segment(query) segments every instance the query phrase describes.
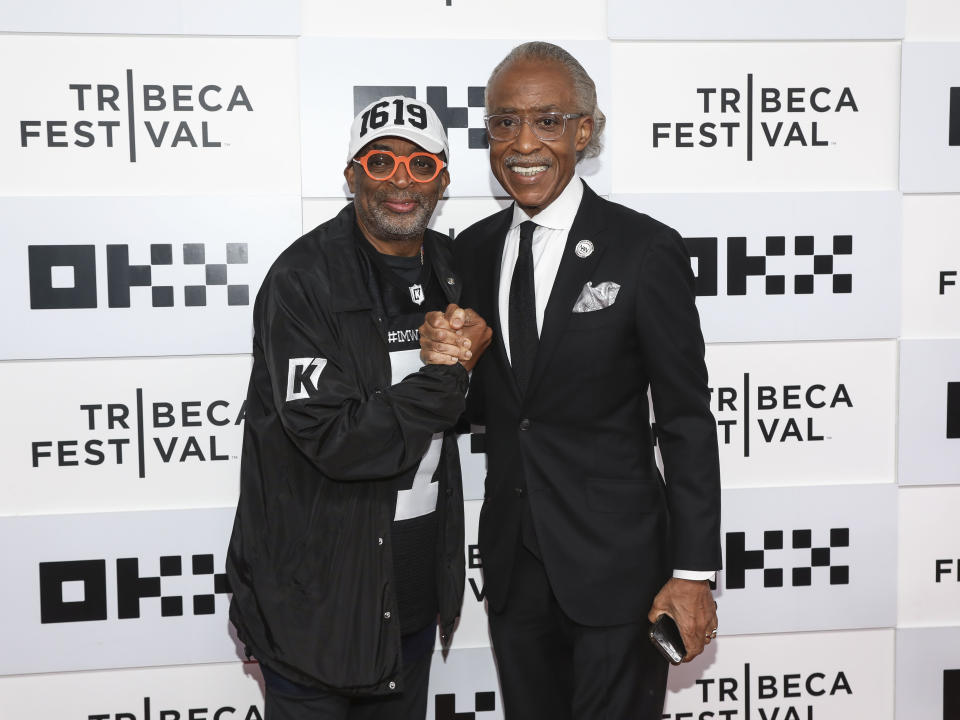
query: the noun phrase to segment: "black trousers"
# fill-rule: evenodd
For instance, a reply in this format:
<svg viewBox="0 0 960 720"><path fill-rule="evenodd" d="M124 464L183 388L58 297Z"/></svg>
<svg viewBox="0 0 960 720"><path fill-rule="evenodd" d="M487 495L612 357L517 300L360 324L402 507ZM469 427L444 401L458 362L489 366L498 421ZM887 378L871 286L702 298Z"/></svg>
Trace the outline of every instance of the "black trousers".
<svg viewBox="0 0 960 720"><path fill-rule="evenodd" d="M404 643L404 659L402 673L404 691L396 694L372 697L352 697L295 684L264 667L263 672L266 687L264 720L425 720L433 643L436 628L434 624L406 640L413 641ZM429 645L422 641L426 634Z"/></svg>
<svg viewBox="0 0 960 720"><path fill-rule="evenodd" d="M574 622L561 609L551 589L543 564L525 546L518 549L506 605L501 613L491 612L489 618L492 641L497 662L506 720L661 720L669 665L648 640L648 621L610 627L588 627Z"/></svg>

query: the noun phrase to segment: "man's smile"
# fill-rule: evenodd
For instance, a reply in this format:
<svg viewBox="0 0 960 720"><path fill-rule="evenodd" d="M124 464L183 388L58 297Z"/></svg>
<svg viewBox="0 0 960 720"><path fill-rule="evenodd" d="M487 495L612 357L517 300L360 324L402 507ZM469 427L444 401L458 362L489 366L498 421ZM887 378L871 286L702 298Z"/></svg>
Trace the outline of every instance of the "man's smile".
<svg viewBox="0 0 960 720"><path fill-rule="evenodd" d="M534 180L551 168L552 164L551 159L541 156L536 156L526 157L514 154L504 159L504 164L510 172L520 178Z"/></svg>
<svg viewBox="0 0 960 720"><path fill-rule="evenodd" d="M527 166L515 165L509 168L514 173L526 177L532 177L544 172L548 169L548 165L541 165Z"/></svg>
<svg viewBox="0 0 960 720"><path fill-rule="evenodd" d="M390 210L397 213L407 213L412 211L418 207L420 204L412 200L386 200L383 204Z"/></svg>

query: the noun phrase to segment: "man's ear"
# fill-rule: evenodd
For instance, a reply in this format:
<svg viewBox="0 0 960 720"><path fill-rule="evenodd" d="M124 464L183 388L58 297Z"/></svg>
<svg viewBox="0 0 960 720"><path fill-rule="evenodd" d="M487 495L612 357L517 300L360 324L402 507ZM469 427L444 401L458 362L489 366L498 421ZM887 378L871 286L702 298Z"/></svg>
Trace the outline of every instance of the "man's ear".
<svg viewBox="0 0 960 720"><path fill-rule="evenodd" d="M440 188L439 197L442 198L444 193L446 189L450 183L450 176L447 168L445 167L441 172L439 179L440 181Z"/></svg>
<svg viewBox="0 0 960 720"><path fill-rule="evenodd" d="M351 161L346 166L343 173L349 189L351 193L355 193L355 164Z"/></svg>
<svg viewBox="0 0 960 720"><path fill-rule="evenodd" d="M578 152L585 149L593 133L593 118L588 116L579 119L577 127L576 143L575 148Z"/></svg>

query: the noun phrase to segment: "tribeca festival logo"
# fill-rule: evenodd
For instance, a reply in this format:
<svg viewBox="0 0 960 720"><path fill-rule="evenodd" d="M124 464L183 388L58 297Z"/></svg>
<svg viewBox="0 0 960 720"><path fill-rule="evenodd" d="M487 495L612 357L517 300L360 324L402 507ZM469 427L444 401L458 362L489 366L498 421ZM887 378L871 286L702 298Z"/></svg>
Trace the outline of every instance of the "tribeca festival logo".
<svg viewBox="0 0 960 720"><path fill-rule="evenodd" d="M718 286L718 250L721 240L717 237L697 237L683 238L694 264L696 279L696 295L701 296L716 296L722 292L729 296L747 295L750 287L748 277L764 278L763 291L765 295L810 295L819 290L836 294L848 294L852 292L852 274L838 271L836 262L853 255L853 236L848 234L836 234L826 243L830 248L820 247L827 252L816 252L816 238L811 235L796 235L790 238L780 235L764 236L764 254L750 255L747 249L747 236L731 236L726 238L726 269L727 287L722 290Z"/></svg>
<svg viewBox="0 0 960 720"><path fill-rule="evenodd" d="M222 251L219 245L200 243L182 243L174 253L174 244L151 244L149 256L144 265L131 262L129 244L107 244L105 248L105 273L97 258L96 245L28 245L28 260L31 309L89 309L98 307L98 284L105 274L107 290L107 306L111 308L131 308L131 289L137 287L150 288L150 303L152 307L201 307L225 301L228 306L249 306L249 285L229 281L237 271L236 266L248 264L248 243L227 243ZM224 287L226 292L207 292L210 287ZM208 262L216 255L217 262Z"/></svg>
<svg viewBox="0 0 960 720"><path fill-rule="evenodd" d="M468 149L484 149L488 147L487 134L483 119L485 103L485 86L467 86L466 106L450 106L448 100L448 88L444 86L426 86L425 101L436 113L449 137L451 129L467 129ZM368 105L381 97L400 95L419 99L416 86L361 85L353 87L354 116Z"/></svg>
<svg viewBox="0 0 960 720"><path fill-rule="evenodd" d="M813 672L800 672L771 675L759 674L751 663L744 663L742 676L702 677L695 680L697 688L670 698L667 705L670 710L662 715L662 720L732 720L738 718L755 718L759 720L815 720L815 710L820 706L828 704L831 698L854 696L854 689L844 671L832 668ZM683 707L682 711L673 709L679 705Z"/></svg>
<svg viewBox="0 0 960 720"><path fill-rule="evenodd" d="M495 691L479 691L474 693L473 702L473 711L457 712L456 707L456 695L452 693L446 694L436 694L435 699L435 720L479 720L477 713L494 712L496 708Z"/></svg>
<svg viewBox="0 0 960 720"><path fill-rule="evenodd" d="M850 528L830 528L826 544L814 546L814 533L812 529L797 529L789 533L793 552L787 554L793 558L800 558L798 563L786 569L779 553L785 550L785 532L781 530L768 530L763 533L762 549L747 549L747 534L743 532L726 532L725 563L725 588L729 590L746 588L748 579L748 571L762 570L762 584L764 588L783 587L788 583L793 587L806 587L826 581L831 585L847 585L850 581L849 565L839 564L837 548L850 548ZM790 569L789 580L785 577L785 570Z"/></svg>
<svg viewBox="0 0 960 720"><path fill-rule="evenodd" d="M696 101L702 115L693 119L652 122L652 147L656 149L665 147L684 148L725 148L744 147L747 161L753 161L755 145L773 148L807 147L814 148L830 146L831 141L820 124L835 113L858 113L859 109L851 87L755 87L753 74L748 72L744 86L738 87L695 88Z"/></svg>
<svg viewBox="0 0 960 720"><path fill-rule="evenodd" d="M251 113L255 110L242 84L139 84L134 82L134 70L126 69L125 85L103 82L67 83L58 89L68 106L70 114L77 113L83 118L78 120L25 118L19 121L19 142L21 148L82 148L104 147L120 150L127 147L129 162L138 162L138 147L152 149L215 149L229 144L218 137L212 124L219 113Z"/></svg>
<svg viewBox="0 0 960 720"><path fill-rule="evenodd" d="M949 145L952 147L960 146L960 87L950 87L950 94L949 131Z"/></svg>
<svg viewBox="0 0 960 720"><path fill-rule="evenodd" d="M158 597L161 617L176 617L185 615L185 595L191 600L189 610L194 615L211 615L217 613L216 595L226 596L230 591L227 576L222 572L214 572L214 554L194 554L188 558L190 574L185 574L183 558L179 555L160 556L159 561L159 576L140 576L140 557L117 558L115 566L117 620L141 618L141 599ZM73 622L101 621L108 619L108 602L107 561L103 559L42 562L38 565L41 624ZM171 586L181 594L164 593L164 585Z"/></svg>
<svg viewBox="0 0 960 720"><path fill-rule="evenodd" d="M152 706L152 697L143 697L143 714L139 717L128 709L124 711L88 714L87 720L152 720L153 716L161 720L263 720L262 712L257 705L235 707L227 705L218 707L204 706L169 708L157 708ZM152 711L157 714L151 716Z"/></svg>
<svg viewBox="0 0 960 720"><path fill-rule="evenodd" d="M854 403L845 383L826 383L762 385L753 382L750 373L744 373L742 386L719 386L710 388L712 409L717 420L720 443L730 445L739 439L742 443L744 457L751 457L751 442L777 444L823 442L832 438L821 433L815 421L813 411L853 409Z"/></svg>
<svg viewBox="0 0 960 720"><path fill-rule="evenodd" d="M30 444L32 468L64 468L85 466L124 467L136 463L140 480L146 477L148 463L175 464L222 462L236 459L225 446L231 441L239 443L239 433L231 428L241 424L245 417L245 400L239 402L222 399L169 402L165 401L145 401L143 388L137 388L134 402L95 402L79 404L78 410L84 426L77 434L86 434L87 438L49 439L33 440Z"/></svg>

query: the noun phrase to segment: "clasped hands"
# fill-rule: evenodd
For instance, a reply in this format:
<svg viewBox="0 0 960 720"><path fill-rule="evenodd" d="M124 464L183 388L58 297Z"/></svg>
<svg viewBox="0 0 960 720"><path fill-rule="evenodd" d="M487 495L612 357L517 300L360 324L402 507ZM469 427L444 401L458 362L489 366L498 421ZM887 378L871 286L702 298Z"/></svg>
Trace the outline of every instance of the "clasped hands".
<svg viewBox="0 0 960 720"><path fill-rule="evenodd" d="M445 312L434 311L426 314L424 323L419 328L421 351L421 360L426 364L438 364L453 365L460 362L468 372L472 370L492 340L492 331L482 317L472 309L462 308L455 304L449 304Z"/></svg>

